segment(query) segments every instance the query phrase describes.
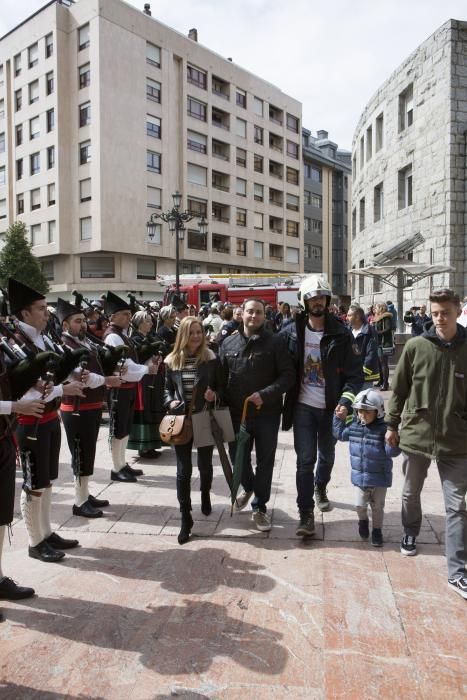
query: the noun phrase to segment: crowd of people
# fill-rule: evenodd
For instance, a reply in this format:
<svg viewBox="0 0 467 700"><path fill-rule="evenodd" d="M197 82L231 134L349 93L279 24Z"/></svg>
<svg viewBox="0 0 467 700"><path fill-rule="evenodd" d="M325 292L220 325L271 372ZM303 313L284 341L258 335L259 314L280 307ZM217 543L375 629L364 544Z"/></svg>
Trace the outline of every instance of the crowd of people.
<svg viewBox="0 0 467 700"><path fill-rule="evenodd" d="M133 484L143 472L127 463L128 448L149 460L161 457L160 423L166 413L188 415L219 404L229 407L234 433L238 433L245 403L249 407L244 421L249 438L242 471L241 490L234 503L237 512L251 505L253 526L265 533L272 528L268 509L279 430L292 428L296 455L297 537L312 537L315 532L314 511L329 511L328 487L333 472L336 440L348 441L359 536L376 547L382 547L385 496L392 482L392 458L403 452L403 474L401 554L414 556L422 517L420 494L432 459L438 466L446 509L446 545L449 587L467 599L466 559L467 423L467 338L465 329L456 322L460 312L459 296L447 289L431 294L431 319L424 308L413 308L403 318L414 329L392 376L392 395L386 410L380 389L389 389L389 357L394 354L397 317L391 301L365 311L354 303L348 310L332 305L332 290L324 277L310 274L300 285L297 308L283 302L276 311L258 298L249 298L237 307L214 300L199 310L176 295L168 306L126 300L109 291L101 301L89 302L76 292L74 303L62 299L50 310L43 294L12 278L8 281L9 318L0 323L0 599L21 599L35 594L32 588L20 586L1 571L1 553L6 529L13 520L16 453L23 471L21 510L29 539L28 556L44 562L58 562L79 542L53 532L51 524L52 488L57 475L61 436L60 415L68 443L75 494L72 514L86 518L102 518L109 503L90 494L97 442L105 402L109 413L110 480ZM177 542L186 544L193 529L191 487L194 448L192 439L174 446L176 458L176 490L182 520ZM196 448L203 515L210 515L213 446ZM229 443L230 459L235 462L237 442Z"/></svg>

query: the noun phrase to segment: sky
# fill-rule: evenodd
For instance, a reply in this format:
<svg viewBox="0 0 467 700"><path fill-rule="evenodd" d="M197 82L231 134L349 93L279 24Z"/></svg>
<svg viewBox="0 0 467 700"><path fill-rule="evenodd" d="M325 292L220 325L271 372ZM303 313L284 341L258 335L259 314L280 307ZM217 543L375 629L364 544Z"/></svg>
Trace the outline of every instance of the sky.
<svg viewBox="0 0 467 700"><path fill-rule="evenodd" d="M342 148L351 149L354 130L366 104L379 87L410 53L448 19L467 19L467 3L463 0L151 0L152 17L185 34L193 27L197 28L200 43L260 77L271 82L303 104L303 125L314 133L319 129L327 130L330 138ZM45 0L0 0L0 36L45 4ZM128 0L131 4L142 10L145 0Z"/></svg>

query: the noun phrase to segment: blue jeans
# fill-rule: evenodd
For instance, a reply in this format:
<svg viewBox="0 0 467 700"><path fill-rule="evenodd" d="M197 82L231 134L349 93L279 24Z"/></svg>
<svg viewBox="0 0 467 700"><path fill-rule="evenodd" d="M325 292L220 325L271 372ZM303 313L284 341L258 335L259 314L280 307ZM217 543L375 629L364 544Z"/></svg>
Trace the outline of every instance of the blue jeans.
<svg viewBox="0 0 467 700"><path fill-rule="evenodd" d="M254 497L251 503L252 509L266 512L266 505L270 498L272 479L280 422L280 414L274 415L262 415L260 410L257 415L247 419L246 427L251 437L248 449L249 455L245 462L242 479L242 486L246 492L254 492ZM251 462L251 451L255 444L256 456L256 474L253 470ZM236 443L229 443L229 453L233 463L235 459ZM239 422L233 418L233 427L237 434L239 427Z"/></svg>
<svg viewBox="0 0 467 700"><path fill-rule="evenodd" d="M333 410L322 409L298 403L295 408L293 424L294 436L294 446L297 457L296 485L297 489L297 503L300 514L306 514L312 512L314 508L314 485L325 486L330 480L335 457L335 445L336 441L332 433ZM316 479L314 475L314 470L317 457Z"/></svg>

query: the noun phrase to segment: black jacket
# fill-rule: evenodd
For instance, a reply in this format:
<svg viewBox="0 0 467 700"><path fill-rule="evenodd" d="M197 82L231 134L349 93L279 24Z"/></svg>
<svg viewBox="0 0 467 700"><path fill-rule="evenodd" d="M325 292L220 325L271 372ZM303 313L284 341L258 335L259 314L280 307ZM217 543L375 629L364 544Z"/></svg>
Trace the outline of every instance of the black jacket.
<svg viewBox="0 0 467 700"><path fill-rule="evenodd" d="M208 387L215 391L220 401L222 401L223 395L223 374L219 359L214 356L207 362L199 364L197 370L195 404L193 408L194 413L203 410L205 404L204 393ZM186 405L182 381L182 370L173 370L166 365L164 400L164 405L169 412L173 412L179 414L187 413L189 406ZM170 403L175 400L179 401L180 405L173 410L169 408Z"/></svg>
<svg viewBox="0 0 467 700"><path fill-rule="evenodd" d="M379 381L380 377L378 354L378 337L374 328L370 324L366 323L361 328L359 334L355 338L351 330L352 346L354 352L360 359L362 363L364 379L367 382Z"/></svg>
<svg viewBox="0 0 467 700"><path fill-rule="evenodd" d="M224 373L225 383L225 401L230 408L232 415L238 418L241 414L245 398L255 392L259 392L264 403L261 409L262 414L280 414L282 410L282 395L292 387L294 380L294 371L293 362L283 338L274 334L263 326L258 333L248 338L244 336L242 330L237 331L225 339L220 348L220 357Z"/></svg>
<svg viewBox="0 0 467 700"><path fill-rule="evenodd" d="M338 320L326 312L324 331L320 346L321 361L325 382L325 394L326 406L328 410L334 410L339 403L347 408L351 409L355 396L364 384L361 359L355 354L352 348L352 336L349 330ZM305 330L307 321L307 314L303 313L297 316L295 324L288 325L282 334L287 338L289 350L295 361L295 385L286 395L282 428L287 431L292 425L294 409L297 402L303 378Z"/></svg>

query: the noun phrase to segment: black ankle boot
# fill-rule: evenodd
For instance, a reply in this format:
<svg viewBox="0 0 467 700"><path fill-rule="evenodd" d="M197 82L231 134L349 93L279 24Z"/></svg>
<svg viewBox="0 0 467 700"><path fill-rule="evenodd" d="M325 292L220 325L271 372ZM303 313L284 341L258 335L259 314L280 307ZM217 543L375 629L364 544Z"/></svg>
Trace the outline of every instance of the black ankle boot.
<svg viewBox="0 0 467 700"><path fill-rule="evenodd" d="M181 528L178 537L178 543L181 545L189 541L189 537L193 526L193 520L190 512L182 512Z"/></svg>
<svg viewBox="0 0 467 700"><path fill-rule="evenodd" d="M210 490L202 490L201 493L201 509L202 513L206 516L208 516L211 514L212 510L211 502L210 497Z"/></svg>

